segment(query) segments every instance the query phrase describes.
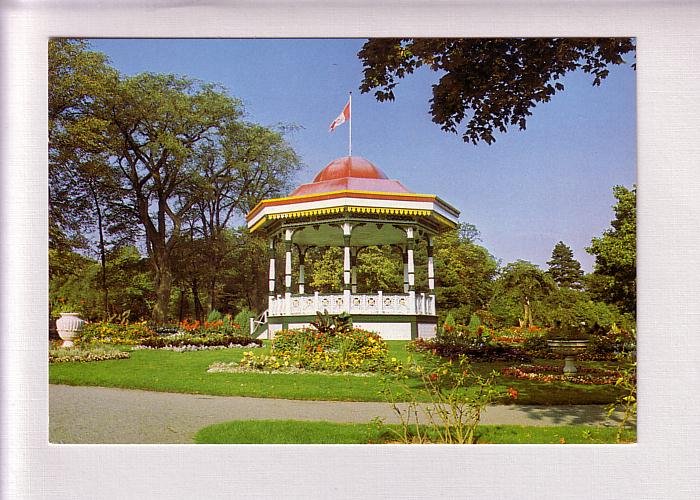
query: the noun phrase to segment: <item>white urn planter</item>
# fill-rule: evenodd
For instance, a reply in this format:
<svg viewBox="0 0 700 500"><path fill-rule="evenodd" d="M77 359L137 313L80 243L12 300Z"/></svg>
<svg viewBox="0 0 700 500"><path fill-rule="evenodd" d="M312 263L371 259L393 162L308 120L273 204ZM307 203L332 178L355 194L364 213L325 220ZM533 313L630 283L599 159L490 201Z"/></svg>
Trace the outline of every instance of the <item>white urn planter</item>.
<svg viewBox="0 0 700 500"><path fill-rule="evenodd" d="M577 372L574 362L575 355L586 350L589 340L578 339L576 340L548 340L547 343L550 348L554 351L564 355L565 357L565 365L563 370L564 374L573 374Z"/></svg>
<svg viewBox="0 0 700 500"><path fill-rule="evenodd" d="M60 313L61 317L56 320L57 331L61 339L63 340L62 347L70 347L74 346L73 339L76 333L81 330L85 322L79 317L79 313Z"/></svg>

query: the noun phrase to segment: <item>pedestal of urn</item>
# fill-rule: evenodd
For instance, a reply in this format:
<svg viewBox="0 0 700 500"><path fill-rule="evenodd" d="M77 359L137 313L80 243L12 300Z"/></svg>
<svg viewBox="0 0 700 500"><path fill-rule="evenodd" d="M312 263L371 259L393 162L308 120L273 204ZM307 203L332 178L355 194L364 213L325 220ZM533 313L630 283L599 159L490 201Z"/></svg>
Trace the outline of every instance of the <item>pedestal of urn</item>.
<svg viewBox="0 0 700 500"><path fill-rule="evenodd" d="M61 339L63 340L62 347L70 347L74 346L73 339L76 333L81 330L84 324L84 320L79 317L79 313L60 313L61 317L56 320L57 331Z"/></svg>
<svg viewBox="0 0 700 500"><path fill-rule="evenodd" d="M579 340L548 340L547 344L553 351L565 355L565 364L563 370L564 374L573 374L577 372L577 370L574 363L575 355L586 350L588 344L588 340L577 339Z"/></svg>

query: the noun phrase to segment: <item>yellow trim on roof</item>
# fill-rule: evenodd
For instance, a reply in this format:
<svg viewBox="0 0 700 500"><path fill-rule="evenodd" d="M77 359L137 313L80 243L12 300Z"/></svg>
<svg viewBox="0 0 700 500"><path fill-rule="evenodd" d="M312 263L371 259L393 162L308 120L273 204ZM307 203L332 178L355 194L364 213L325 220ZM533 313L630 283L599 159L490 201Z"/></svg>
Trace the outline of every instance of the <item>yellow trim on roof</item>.
<svg viewBox="0 0 700 500"><path fill-rule="evenodd" d="M449 227L456 227L456 224L437 212L431 210L396 208L366 207L355 206L344 206L340 207L332 207L312 209L290 212L270 214L264 216L249 229L251 233L260 228L263 224L269 220L277 220L329 214L341 213L345 211L359 213L400 215L421 216L433 216L445 225Z"/></svg>
<svg viewBox="0 0 700 500"><path fill-rule="evenodd" d="M387 196L414 197L430 199L441 201L444 205L446 203L439 199L436 195L432 194L407 193L397 192L364 191L363 190L340 190L336 191L333 191L294 196L281 197L262 200L248 212L253 213L262 205L282 201L291 201L296 202L311 198L328 197L334 197L338 195L347 195L351 196L354 194Z"/></svg>

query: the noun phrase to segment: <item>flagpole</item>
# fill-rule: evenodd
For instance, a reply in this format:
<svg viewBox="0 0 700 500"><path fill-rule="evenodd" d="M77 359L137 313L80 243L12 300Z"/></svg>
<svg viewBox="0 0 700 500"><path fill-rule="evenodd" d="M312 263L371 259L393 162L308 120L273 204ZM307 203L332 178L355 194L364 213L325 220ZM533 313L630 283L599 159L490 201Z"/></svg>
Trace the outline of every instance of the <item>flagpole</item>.
<svg viewBox="0 0 700 500"><path fill-rule="evenodd" d="M352 92L349 92L349 157L353 156L352 155Z"/></svg>

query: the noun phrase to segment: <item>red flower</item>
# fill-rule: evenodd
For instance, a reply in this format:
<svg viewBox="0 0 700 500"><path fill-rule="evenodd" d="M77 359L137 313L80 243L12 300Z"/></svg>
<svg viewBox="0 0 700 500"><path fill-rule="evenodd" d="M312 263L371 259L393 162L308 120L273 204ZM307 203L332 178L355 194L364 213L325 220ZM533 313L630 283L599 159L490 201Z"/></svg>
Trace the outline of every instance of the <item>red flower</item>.
<svg viewBox="0 0 700 500"><path fill-rule="evenodd" d="M518 398L518 391L515 389L511 387L509 387L507 391L509 395L510 398L515 400L516 399Z"/></svg>
<svg viewBox="0 0 700 500"><path fill-rule="evenodd" d="M436 373L432 373L429 375L429 379L432 381L436 381L438 378L438 374Z"/></svg>

